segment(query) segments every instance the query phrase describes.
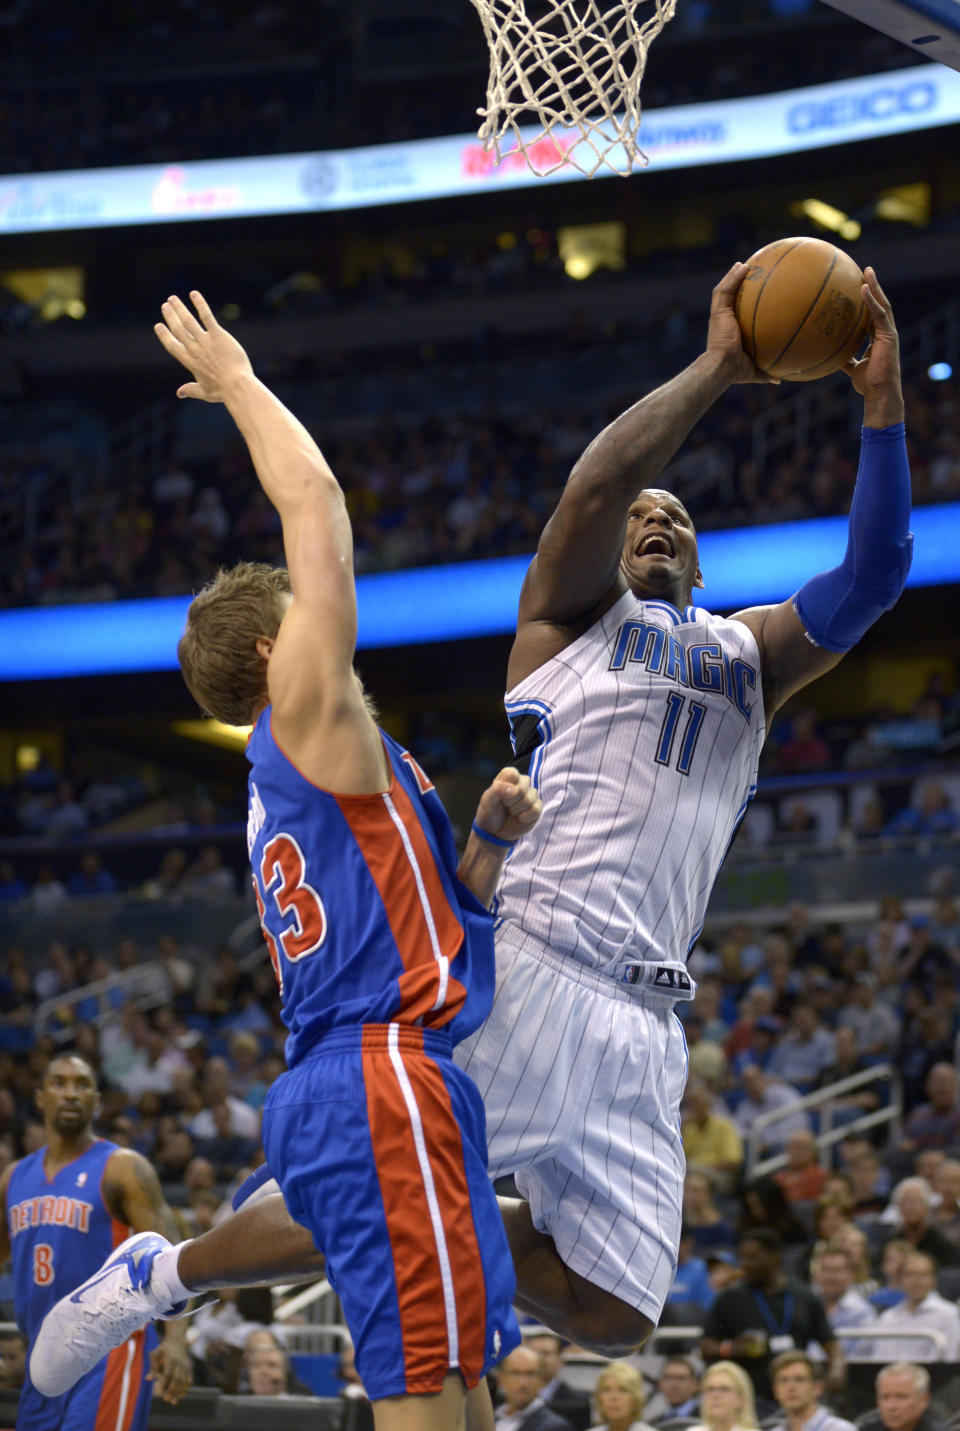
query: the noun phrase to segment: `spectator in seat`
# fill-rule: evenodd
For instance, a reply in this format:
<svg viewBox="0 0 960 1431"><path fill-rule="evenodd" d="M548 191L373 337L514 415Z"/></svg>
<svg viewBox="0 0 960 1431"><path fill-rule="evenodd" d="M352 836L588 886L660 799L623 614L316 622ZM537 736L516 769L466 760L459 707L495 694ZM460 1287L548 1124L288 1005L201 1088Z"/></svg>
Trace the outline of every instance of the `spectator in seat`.
<svg viewBox="0 0 960 1431"><path fill-rule="evenodd" d="M828 1243L817 1259L812 1272L812 1285L820 1297L833 1330L865 1327L876 1323L877 1311L864 1296L854 1289L854 1266L849 1253L841 1246ZM845 1356L866 1355L865 1344L858 1338L841 1338L841 1345Z"/></svg>
<svg viewBox="0 0 960 1431"><path fill-rule="evenodd" d="M552 1333L545 1332L525 1338L524 1345L536 1352L540 1359L544 1382L540 1395L543 1402L549 1409L569 1422L575 1431L586 1431L592 1420L591 1402L588 1394L571 1385L563 1379L563 1339Z"/></svg>
<svg viewBox="0 0 960 1431"><path fill-rule="evenodd" d="M84 850L80 858L78 869L68 877L67 890L70 897L101 896L115 893L117 889L117 882L113 874L103 868L99 854L94 849Z"/></svg>
<svg viewBox="0 0 960 1431"><path fill-rule="evenodd" d="M946 1158L940 1165L934 1174L932 1181L933 1191L941 1199L935 1210L936 1227L955 1243L960 1243L960 1159Z"/></svg>
<svg viewBox="0 0 960 1431"><path fill-rule="evenodd" d="M195 1140L214 1137L218 1132L211 1109L218 1103L225 1103L230 1113L229 1133L249 1138L258 1138L260 1130L260 1114L230 1092L230 1068L227 1060L218 1055L209 1058L204 1066L203 1081L203 1096L207 1106L190 1120L189 1131Z"/></svg>
<svg viewBox="0 0 960 1431"><path fill-rule="evenodd" d="M55 875L51 865L44 861L38 866L36 882L31 886L29 897L35 911L40 914L46 914L54 911L68 899L66 887Z"/></svg>
<svg viewBox="0 0 960 1431"><path fill-rule="evenodd" d="M904 1300L880 1313L875 1324L870 1353L872 1359L882 1361L898 1356L917 1362L943 1361L954 1362L960 1359L960 1309L936 1292L936 1260L926 1253L913 1251L905 1255L901 1278ZM917 1329L917 1338L884 1338L882 1334L886 1326L900 1331ZM941 1339L937 1344L922 1334L926 1331L938 1332Z"/></svg>
<svg viewBox="0 0 960 1431"><path fill-rule="evenodd" d="M858 1420L861 1431L944 1431L943 1423L930 1411L930 1376L924 1367L905 1361L895 1361L880 1370L876 1378L876 1410Z"/></svg>
<svg viewBox="0 0 960 1431"><path fill-rule="evenodd" d="M823 1071L833 1063L835 1056L833 1036L821 1023L817 1010L809 1001L798 1001L792 1010L788 1027L774 1049L767 1067L768 1073L795 1087L802 1093L810 1092L816 1085Z"/></svg>
<svg viewBox="0 0 960 1431"><path fill-rule="evenodd" d="M684 1032L687 1043L689 1076L704 1081L713 1089L720 1087L724 1083L727 1069L727 1059L721 1044L705 1033L703 1015L698 1011L693 1011L683 1019ZM698 1001L701 988L698 984Z"/></svg>
<svg viewBox="0 0 960 1431"><path fill-rule="evenodd" d="M594 1391L594 1398L599 1418L592 1431L649 1431L648 1425L642 1418L645 1401L644 1383L640 1374L635 1367L624 1361L612 1361L602 1370L597 1380Z"/></svg>
<svg viewBox="0 0 960 1431"><path fill-rule="evenodd" d="M501 1399L495 1413L495 1427L500 1431L572 1431L570 1423L549 1409L542 1400L541 1394L545 1383L539 1354L522 1344L510 1353L502 1360L494 1373Z"/></svg>
<svg viewBox="0 0 960 1431"><path fill-rule="evenodd" d="M897 1223L892 1227L890 1237L908 1242L915 1251L926 1253L934 1259L935 1266L960 1266L960 1247L949 1239L936 1225L934 1219L935 1194L927 1182L922 1178L910 1177L900 1182L894 1190L891 1201L892 1207L898 1217Z"/></svg>
<svg viewBox="0 0 960 1431"><path fill-rule="evenodd" d="M706 1369L701 1379L700 1398L701 1421L689 1431L755 1431L758 1425L754 1389L750 1378L741 1366L731 1360L721 1360Z"/></svg>
<svg viewBox="0 0 960 1431"><path fill-rule="evenodd" d="M185 870L181 883L181 890L185 897L191 899L223 899L232 897L236 891L236 881L233 872L224 865L220 852L215 845L205 845L201 849L196 860Z"/></svg>
<svg viewBox="0 0 960 1431"><path fill-rule="evenodd" d="M916 1152L928 1149L960 1150L960 1101L956 1071L952 1063L942 1061L934 1064L927 1074L924 1087L928 1100L909 1113L905 1121L899 1146L902 1151Z"/></svg>
<svg viewBox="0 0 960 1431"><path fill-rule="evenodd" d="M697 1417L699 1409L699 1376L692 1361L684 1356L674 1356L664 1359L657 1382L655 1394L647 1402L645 1408L645 1420L652 1425L679 1418Z"/></svg>
<svg viewBox="0 0 960 1431"><path fill-rule="evenodd" d="M715 1248L707 1250L705 1258L711 1285L716 1295L742 1280L742 1272L735 1251L729 1248Z"/></svg>
<svg viewBox="0 0 960 1431"><path fill-rule="evenodd" d="M850 1183L852 1200L851 1215L854 1219L879 1215L885 1208L888 1200L884 1193L884 1170L878 1156L870 1151L864 1151L852 1159L845 1169Z"/></svg>
<svg viewBox="0 0 960 1431"><path fill-rule="evenodd" d="M837 1021L838 1029L849 1027L855 1032L861 1056L867 1059L886 1059L895 1056L901 1032L901 1021L889 1003L878 995L878 982L876 974L869 970L862 970L854 975L847 1000L840 1010Z"/></svg>
<svg viewBox="0 0 960 1431"><path fill-rule="evenodd" d="M864 1071L871 1065L861 1055L857 1031L850 1023L841 1025L833 1032L834 1053L833 1062L822 1071L815 1086L817 1090L830 1086ZM877 1084L868 1084L839 1095L832 1103L834 1123L848 1122L880 1106L881 1099Z"/></svg>
<svg viewBox="0 0 960 1431"><path fill-rule="evenodd" d="M731 1061L730 1070L734 1078L740 1079L744 1068L750 1064L754 1064L766 1072L768 1068L773 1052L782 1033L782 1022L771 1014L761 1014L752 1021L748 1043L743 1052L735 1054ZM769 992L755 989L754 993Z"/></svg>
<svg viewBox="0 0 960 1431"><path fill-rule="evenodd" d="M802 1282L785 1276L782 1269L782 1245L775 1233L764 1228L743 1235L738 1251L745 1280L719 1295L706 1316L700 1350L706 1362L726 1357L741 1365L751 1379L758 1400L769 1401L772 1393L769 1371L769 1357L792 1347L807 1347L809 1343L819 1343L828 1359L827 1385L831 1391L841 1390L845 1380L844 1356L819 1298Z"/></svg>
<svg viewBox="0 0 960 1431"><path fill-rule="evenodd" d="M667 1296L667 1303L695 1304L703 1313L712 1303L716 1294L710 1281L707 1261L696 1253L692 1230L685 1223L681 1228L677 1257L677 1265L673 1280Z"/></svg>
<svg viewBox="0 0 960 1431"><path fill-rule="evenodd" d="M817 1202L813 1211L814 1238L810 1253L810 1261L811 1267L824 1249L832 1242L841 1238L846 1228L851 1227L849 1192L845 1190L841 1195L825 1193Z"/></svg>
<svg viewBox="0 0 960 1431"><path fill-rule="evenodd" d="M814 1202L820 1195L829 1172L819 1164L817 1146L813 1133L808 1130L797 1130L788 1137L786 1148L787 1163L785 1167L774 1174L775 1179L789 1202Z"/></svg>
<svg viewBox="0 0 960 1431"><path fill-rule="evenodd" d="M248 1394L260 1396L277 1396L289 1394L290 1362L286 1349L276 1345L245 1348L243 1360L243 1370Z"/></svg>
<svg viewBox="0 0 960 1431"><path fill-rule="evenodd" d="M711 1249L722 1248L732 1249L736 1243L736 1231L723 1216L715 1202L713 1185L710 1177L704 1172L688 1169L685 1177L683 1197L683 1220L693 1234L695 1247L701 1255L706 1255Z"/></svg>
<svg viewBox="0 0 960 1431"><path fill-rule="evenodd" d="M743 1160L743 1142L735 1124L725 1111L718 1111L713 1090L703 1078L690 1077L683 1098L681 1122L683 1146L688 1168L707 1172L720 1192L730 1192L738 1180Z"/></svg>
<svg viewBox="0 0 960 1431"><path fill-rule="evenodd" d="M250 1162L259 1147L259 1139L246 1137L231 1130L231 1114L228 1105L222 1101L213 1105L210 1110L214 1125L214 1133L209 1137L198 1140L197 1153L212 1163L219 1181L228 1181L235 1171Z"/></svg>
<svg viewBox="0 0 960 1431"><path fill-rule="evenodd" d="M925 783L917 802L903 809L888 822L887 833L898 835L929 835L950 834L960 828L960 817L953 808L947 790L934 779Z"/></svg>
<svg viewBox="0 0 960 1431"><path fill-rule="evenodd" d="M789 737L778 749L778 766L781 772L787 774L814 772L825 770L830 766L830 747L817 729L817 714L814 710L806 709L798 712L793 718Z"/></svg>
<svg viewBox="0 0 960 1431"><path fill-rule="evenodd" d="M10 1390L19 1390L23 1385L26 1373L27 1338L16 1329L3 1332L0 1336L0 1387Z"/></svg>
<svg viewBox="0 0 960 1431"><path fill-rule="evenodd" d="M13 865L8 860L0 861L0 902L13 902L25 898L28 892L28 887L25 881L18 876Z"/></svg>
<svg viewBox="0 0 960 1431"><path fill-rule="evenodd" d="M781 1245L799 1247L807 1243L809 1239L806 1225L791 1207L779 1185L771 1175L764 1175L754 1179L744 1187L742 1197L743 1206L739 1229L741 1237L758 1228L769 1229L775 1233Z"/></svg>
<svg viewBox="0 0 960 1431"><path fill-rule="evenodd" d="M818 1368L809 1355L801 1349L784 1350L772 1359L770 1370L774 1397L784 1415L784 1419L774 1423L771 1431L825 1431L854 1431L853 1424L833 1414L818 1401L823 1390L823 1382Z"/></svg>
<svg viewBox="0 0 960 1431"><path fill-rule="evenodd" d="M734 1120L745 1142L749 1140L754 1123L762 1115L776 1112L782 1115L764 1127L760 1136L761 1152L775 1153L783 1150L791 1133L800 1129L807 1130L811 1128L810 1116L804 1109L790 1108L801 1098L798 1090L749 1063L742 1072L740 1081L743 1095L735 1109Z"/></svg>
<svg viewBox="0 0 960 1431"><path fill-rule="evenodd" d="M910 1243L894 1238L884 1244L880 1260L880 1283L866 1296L877 1312L882 1311L903 1301L905 1296L902 1284L902 1274L906 1256L913 1250Z"/></svg>

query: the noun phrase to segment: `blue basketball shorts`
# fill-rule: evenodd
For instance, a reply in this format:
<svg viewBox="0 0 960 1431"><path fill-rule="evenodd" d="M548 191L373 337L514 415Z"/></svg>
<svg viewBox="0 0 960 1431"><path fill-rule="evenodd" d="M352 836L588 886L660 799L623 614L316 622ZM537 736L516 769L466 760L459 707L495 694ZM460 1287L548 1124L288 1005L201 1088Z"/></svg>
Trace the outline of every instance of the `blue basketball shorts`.
<svg viewBox="0 0 960 1431"><path fill-rule="evenodd" d="M327 1275L340 1300L354 1343L357 1369L370 1400L402 1394L438 1394L450 1370L459 1370L468 1389L521 1340L514 1312L515 1276L502 1221L487 1170L484 1108L474 1084L453 1062L448 1034L392 1023L337 1029L326 1035L311 1056L274 1082L264 1106L263 1139L268 1165L281 1186L289 1213L310 1231L327 1264Z"/></svg>
<svg viewBox="0 0 960 1431"><path fill-rule="evenodd" d="M62 1396L51 1398L43 1397L27 1378L20 1394L16 1426L18 1431L102 1431L147 1431L154 1383L146 1381L150 1353L159 1341L151 1324L112 1351Z"/></svg>

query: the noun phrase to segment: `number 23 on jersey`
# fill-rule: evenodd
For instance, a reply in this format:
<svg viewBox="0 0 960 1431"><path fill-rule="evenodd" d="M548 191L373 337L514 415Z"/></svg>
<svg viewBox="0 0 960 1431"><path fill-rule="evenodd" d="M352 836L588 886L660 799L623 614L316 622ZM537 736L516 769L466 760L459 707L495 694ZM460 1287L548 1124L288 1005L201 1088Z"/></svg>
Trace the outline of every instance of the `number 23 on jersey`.
<svg viewBox="0 0 960 1431"><path fill-rule="evenodd" d="M262 931L282 994L283 978L280 950L292 963L317 951L324 942L327 930L327 920L323 903L317 891L307 882L304 856L296 838L281 831L264 848L259 870L253 872L253 885ZM275 936L267 926L267 899L272 900L282 920L292 915L289 925Z"/></svg>

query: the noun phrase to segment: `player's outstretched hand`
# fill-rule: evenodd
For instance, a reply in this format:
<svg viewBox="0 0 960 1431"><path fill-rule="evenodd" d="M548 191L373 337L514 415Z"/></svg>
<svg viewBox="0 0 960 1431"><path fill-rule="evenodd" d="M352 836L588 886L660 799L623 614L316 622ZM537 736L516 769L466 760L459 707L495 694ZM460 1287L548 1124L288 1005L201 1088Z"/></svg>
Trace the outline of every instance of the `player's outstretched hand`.
<svg viewBox="0 0 960 1431"><path fill-rule="evenodd" d="M707 338L707 350L726 354L735 364L735 383L769 383L778 384L780 380L760 371L744 350L739 326L734 307L736 293L747 271L747 265L737 261L715 287L712 292Z"/></svg>
<svg viewBox="0 0 960 1431"><path fill-rule="evenodd" d="M217 321L207 302L198 291L191 291L190 296L196 310L196 317L178 296L172 296L160 306L165 320L156 324L154 330L165 350L192 373L194 381L182 385L177 391L178 398L194 398L213 403L223 401L225 390L231 380L243 375L252 375L252 367L244 349Z"/></svg>
<svg viewBox="0 0 960 1431"><path fill-rule="evenodd" d="M521 774L513 767L506 767L500 771L481 797L475 819L480 828L500 840L512 842L520 838L536 824L542 812L542 801L529 777Z"/></svg>
<svg viewBox="0 0 960 1431"><path fill-rule="evenodd" d="M150 1356L150 1369L147 1379L155 1381L157 1394L164 1400L175 1405L191 1387L193 1380L192 1362L185 1344L169 1338L155 1347Z"/></svg>
<svg viewBox="0 0 960 1431"><path fill-rule="evenodd" d="M864 271L863 293L870 317L870 343L862 358L851 358L844 368L858 393L865 399L865 421L868 426L883 426L904 420L900 367L899 341L890 301L880 286L874 269L868 266Z"/></svg>

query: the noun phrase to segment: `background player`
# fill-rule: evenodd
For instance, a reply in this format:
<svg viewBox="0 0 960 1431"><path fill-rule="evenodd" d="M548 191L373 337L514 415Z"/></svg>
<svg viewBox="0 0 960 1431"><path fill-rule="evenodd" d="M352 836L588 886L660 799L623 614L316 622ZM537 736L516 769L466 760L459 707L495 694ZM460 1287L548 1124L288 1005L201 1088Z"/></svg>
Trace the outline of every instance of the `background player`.
<svg viewBox="0 0 960 1431"><path fill-rule="evenodd" d="M656 1322L673 1275L680 1224L683 1163L678 1111L686 1074L686 1049L673 1003L695 993L683 964L702 923L713 881L754 790L759 751L774 713L795 691L834 665L900 593L910 564L909 485L897 334L890 305L870 268L864 285L873 336L867 355L847 368L864 402L864 429L848 551L841 565L808 581L793 600L719 619L689 605L701 577L695 531L684 506L667 492L650 487L696 422L734 382L764 381L743 351L732 304L745 267L737 263L714 289L705 351L692 365L613 421L579 459L543 536L523 589L506 702L518 756L526 756L544 802L544 818L506 863L498 895L497 995L492 1015L458 1053L485 1098L492 1174L513 1172L526 1201L501 1204L517 1271L518 1305L575 1342L615 1356L638 1347ZM323 1265L274 1195L189 1246L181 1255L189 1288L287 1279Z"/></svg>
<svg viewBox="0 0 960 1431"><path fill-rule="evenodd" d="M433 785L413 759L376 726L353 666L357 624L351 530L342 491L310 435L253 373L245 351L218 324L200 294L192 294L199 320L176 297L163 305L162 345L194 374L179 395L225 402L247 443L261 484L281 516L288 571L247 563L219 574L191 605L178 653L187 683L202 708L223 721L252 722L247 839L262 927L282 994L288 1070L273 1084L264 1106L263 1143L289 1209L326 1255L327 1275L339 1294L379 1431L450 1431L462 1414L466 1389L490 1409L484 1373L520 1340L512 1304L516 1280L495 1196L487 1175L482 1104L469 1078L452 1062L452 1046L487 1016L493 991L493 930L489 912L460 880L451 828ZM73 1325L74 1299L60 1304L49 1320L55 1331L32 1352L31 1371L39 1387L67 1384L88 1353L111 1345L119 1327L138 1322L121 1293L137 1293L147 1278L175 1304L182 1298L149 1248L133 1279L124 1261L91 1279L84 1293L89 1312ZM527 778L507 769L483 795L459 873L489 902L506 852L539 815L539 801Z"/></svg>
<svg viewBox="0 0 960 1431"><path fill-rule="evenodd" d="M47 1311L64 1295L76 1289L131 1233L161 1233L155 1244L177 1238L175 1223L152 1166L139 1154L97 1137L92 1130L100 1104L94 1072L84 1059L67 1053L51 1059L35 1097L46 1135L45 1146L4 1170L0 1185L4 1213L0 1235L0 1262L12 1253L15 1309L18 1323L31 1343ZM52 1400L40 1396L28 1377L20 1394L17 1425L23 1431L88 1431L95 1426L146 1431L154 1380L161 1397L177 1402L193 1379L183 1321L168 1322L160 1346L152 1326L136 1332L65 1394Z"/></svg>

